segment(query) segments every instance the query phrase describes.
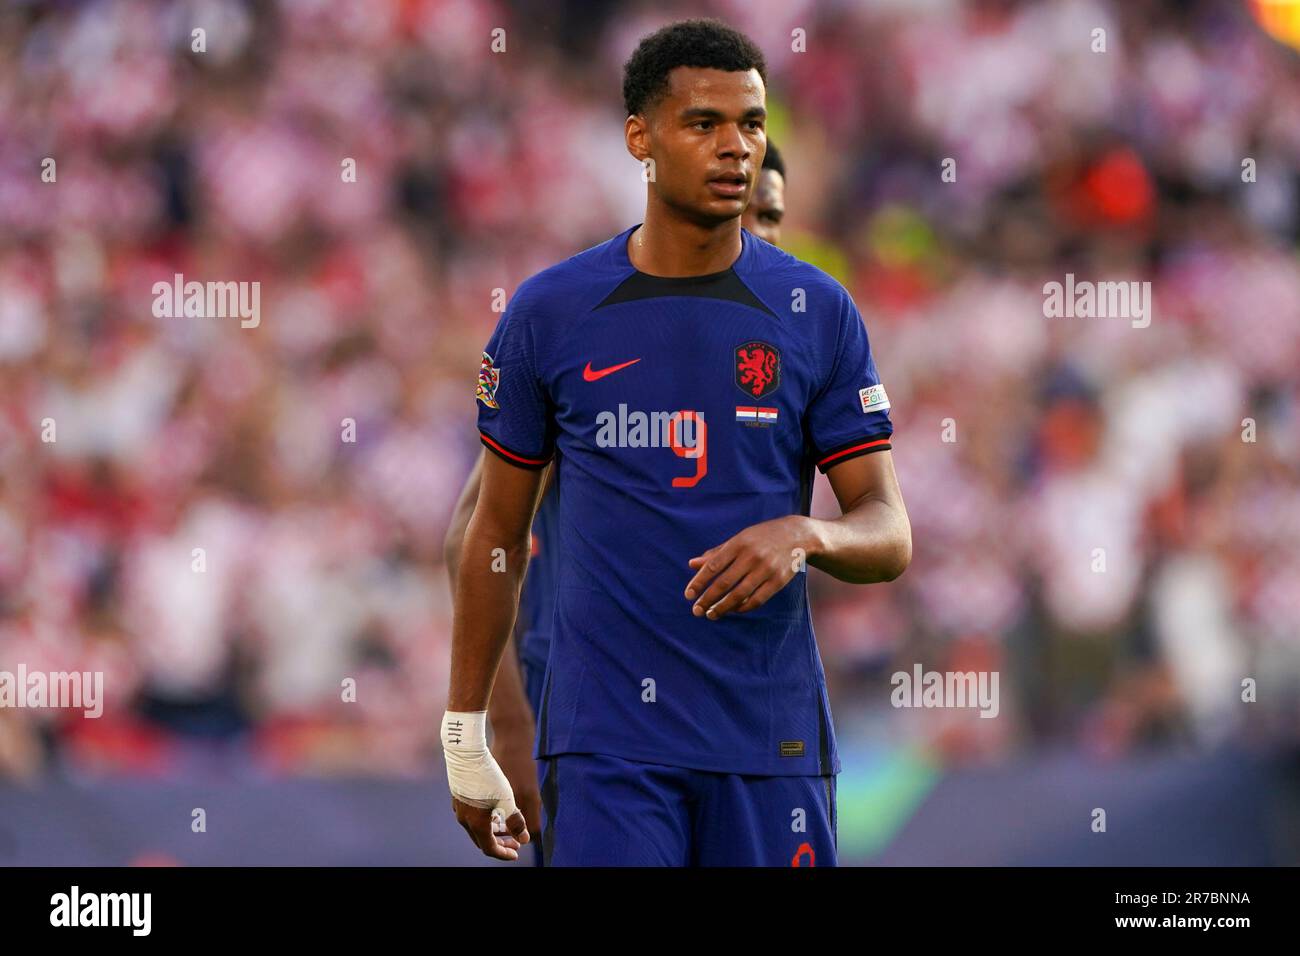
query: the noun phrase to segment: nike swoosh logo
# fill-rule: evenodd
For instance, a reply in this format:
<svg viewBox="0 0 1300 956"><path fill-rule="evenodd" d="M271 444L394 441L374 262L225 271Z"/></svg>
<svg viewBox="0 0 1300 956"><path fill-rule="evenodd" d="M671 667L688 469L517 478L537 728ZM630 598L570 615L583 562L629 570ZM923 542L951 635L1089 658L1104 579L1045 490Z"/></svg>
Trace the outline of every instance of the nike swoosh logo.
<svg viewBox="0 0 1300 956"><path fill-rule="evenodd" d="M585 381L592 382L639 362L642 359L638 358L630 361L603 369L597 370L593 370L589 361L583 371L583 376Z"/></svg>

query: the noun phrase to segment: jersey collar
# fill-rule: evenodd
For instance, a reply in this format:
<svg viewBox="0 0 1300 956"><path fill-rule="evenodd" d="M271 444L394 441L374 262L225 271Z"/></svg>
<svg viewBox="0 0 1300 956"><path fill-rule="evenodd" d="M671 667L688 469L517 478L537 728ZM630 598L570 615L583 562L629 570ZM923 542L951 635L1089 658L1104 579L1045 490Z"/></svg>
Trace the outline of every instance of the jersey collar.
<svg viewBox="0 0 1300 956"><path fill-rule="evenodd" d="M633 266L628 255L628 242L632 233L644 223L639 223L627 229L615 238L613 252L616 266L652 279L659 283L689 285L705 281L715 280L733 271L738 273L746 270L754 245L753 237L742 227L741 231L742 249L740 254L729 268L714 273L679 277L657 277L642 273Z"/></svg>

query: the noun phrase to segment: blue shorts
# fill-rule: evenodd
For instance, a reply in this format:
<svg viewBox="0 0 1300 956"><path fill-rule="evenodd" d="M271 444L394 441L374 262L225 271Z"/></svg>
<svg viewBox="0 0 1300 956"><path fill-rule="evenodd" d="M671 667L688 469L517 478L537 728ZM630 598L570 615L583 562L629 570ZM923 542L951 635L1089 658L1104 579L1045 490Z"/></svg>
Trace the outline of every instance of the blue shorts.
<svg viewBox="0 0 1300 956"><path fill-rule="evenodd" d="M542 760L543 831L541 844L546 866L836 866L835 776L753 776L708 772L640 762L599 754L563 754Z"/></svg>

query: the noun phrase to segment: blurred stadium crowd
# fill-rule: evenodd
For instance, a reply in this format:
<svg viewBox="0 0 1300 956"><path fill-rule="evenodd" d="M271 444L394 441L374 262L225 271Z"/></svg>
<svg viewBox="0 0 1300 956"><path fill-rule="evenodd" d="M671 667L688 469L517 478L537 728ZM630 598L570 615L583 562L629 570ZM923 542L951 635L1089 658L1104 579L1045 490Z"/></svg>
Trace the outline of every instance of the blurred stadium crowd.
<svg viewBox="0 0 1300 956"><path fill-rule="evenodd" d="M0 776L34 777L55 766L150 773L252 755L270 771L416 773L435 750L446 684L451 612L441 545L455 497L477 451L473 388L479 352L494 326L493 289L512 291L527 276L640 220L645 186L622 144L618 70L639 37L672 18L709 12L750 33L769 55L770 133L788 163L786 247L840 277L862 309L893 405L896 464L914 527L915 559L898 583L856 588L813 574L814 616L842 734L876 731L956 759L983 759L1061 744L1109 754L1143 746L1210 746L1232 736L1295 741L1300 722L1300 182L1300 71L1294 51L1264 34L1243 3L716 2L707 4L385 0L8 5L0 15L0 669L103 670L108 701L99 721L60 711L0 710ZM925 668L1001 672L1001 716L892 710L889 674ZM178 273L200 281L260 281L262 321L153 317L151 286ZM1154 321L1044 317L1043 284L1077 278L1152 282ZM816 512L834 514L833 496L819 478ZM1240 702L1245 677L1259 680L1258 704ZM40 180L43 158L57 160L56 182ZM206 52L191 50L193 27L206 29ZM505 28L506 52L491 52L493 28ZM356 679L356 703L341 700L343 679ZM790 49L793 29L806 30L806 53ZM945 158L956 159L956 182L940 180Z"/></svg>

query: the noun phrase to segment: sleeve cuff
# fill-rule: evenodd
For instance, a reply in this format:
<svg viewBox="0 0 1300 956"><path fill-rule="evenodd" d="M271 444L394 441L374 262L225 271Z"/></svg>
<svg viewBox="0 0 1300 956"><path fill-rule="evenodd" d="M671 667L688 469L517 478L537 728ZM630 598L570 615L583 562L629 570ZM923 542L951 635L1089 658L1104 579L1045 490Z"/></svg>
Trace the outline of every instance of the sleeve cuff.
<svg viewBox="0 0 1300 956"><path fill-rule="evenodd" d="M480 430L480 441L489 450L504 460L515 466L531 470L539 470L547 466L553 457L553 450L542 457L525 456L511 450Z"/></svg>
<svg viewBox="0 0 1300 956"><path fill-rule="evenodd" d="M824 475L829 468L848 460L878 451L891 450L891 433L884 433L857 439L841 445L819 455L816 461L817 467Z"/></svg>

